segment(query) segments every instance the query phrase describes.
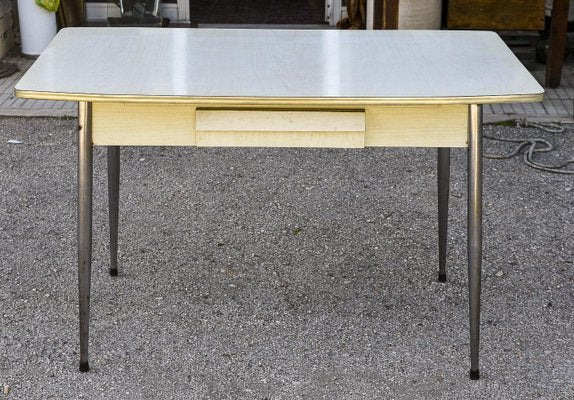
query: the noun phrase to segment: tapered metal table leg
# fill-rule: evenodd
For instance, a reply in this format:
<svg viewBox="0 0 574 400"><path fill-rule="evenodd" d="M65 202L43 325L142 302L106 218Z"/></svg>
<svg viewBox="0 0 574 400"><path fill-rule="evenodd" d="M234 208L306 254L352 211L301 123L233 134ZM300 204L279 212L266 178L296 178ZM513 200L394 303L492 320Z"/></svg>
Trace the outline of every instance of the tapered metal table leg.
<svg viewBox="0 0 574 400"><path fill-rule="evenodd" d="M482 107L478 105L470 105L469 116L468 176L468 238L468 258L469 292L470 330L470 355L471 361L470 378L474 380L479 379L479 339L480 317L481 272L482 252Z"/></svg>
<svg viewBox="0 0 574 400"><path fill-rule="evenodd" d="M108 175L109 218L110 242L110 267L109 272L111 276L118 276L117 256L118 250L118 218L119 212L120 160L120 146L108 146L107 153Z"/></svg>
<svg viewBox="0 0 574 400"><path fill-rule="evenodd" d="M448 214L450 166L450 148L438 148L438 166L437 170L438 186L438 220L439 254L439 269L438 282L446 282L446 263L447 241Z"/></svg>
<svg viewBox="0 0 574 400"><path fill-rule="evenodd" d="M90 305L91 265L92 241L92 148L91 125L91 103L79 102L78 166L78 228L77 232L78 248L78 272L79 294L79 318L80 340L80 371L85 372L89 371L88 356Z"/></svg>

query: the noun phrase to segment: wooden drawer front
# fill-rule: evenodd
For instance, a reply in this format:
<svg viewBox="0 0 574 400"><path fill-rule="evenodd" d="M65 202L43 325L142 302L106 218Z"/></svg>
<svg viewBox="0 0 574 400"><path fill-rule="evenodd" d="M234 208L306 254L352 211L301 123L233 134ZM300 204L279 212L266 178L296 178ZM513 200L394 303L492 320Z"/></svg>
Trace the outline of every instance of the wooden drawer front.
<svg viewBox="0 0 574 400"><path fill-rule="evenodd" d="M364 148L365 124L365 113L361 111L307 111L209 110L196 110L196 146L268 147L312 147L335 148Z"/></svg>
<svg viewBox="0 0 574 400"><path fill-rule="evenodd" d="M367 123L367 131L365 139L365 147L379 147L383 146L394 147L468 147L468 105L425 105L423 106L399 106L371 107L366 109Z"/></svg>
<svg viewBox="0 0 574 400"><path fill-rule="evenodd" d="M178 145L195 145L194 128L195 106L172 104L107 103L94 102L92 106L92 136L94 145L161 145L165 146Z"/></svg>

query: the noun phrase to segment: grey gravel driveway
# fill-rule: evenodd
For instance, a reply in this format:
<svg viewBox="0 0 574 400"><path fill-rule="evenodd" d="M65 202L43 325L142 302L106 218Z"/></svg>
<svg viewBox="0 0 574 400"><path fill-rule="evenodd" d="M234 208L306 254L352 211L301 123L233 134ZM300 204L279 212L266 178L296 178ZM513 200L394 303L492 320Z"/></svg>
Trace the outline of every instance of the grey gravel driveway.
<svg viewBox="0 0 574 400"><path fill-rule="evenodd" d="M77 295L75 257L76 119L2 118L0 122L0 383L7 392L0 399L349 399L574 399L574 176L548 174L526 167L518 158L503 161L485 160L483 304L480 381L469 381L466 253L466 152L454 149L447 284L437 283L435 149L316 150L149 148L123 148L122 156L119 278L108 276L105 149L95 150L94 237L90 374L78 373ZM564 159L574 154L574 133L544 134L537 130L492 126L486 132L504 137L545 136L558 145L558 150L543 157ZM487 151L505 150L499 143L486 142Z"/></svg>

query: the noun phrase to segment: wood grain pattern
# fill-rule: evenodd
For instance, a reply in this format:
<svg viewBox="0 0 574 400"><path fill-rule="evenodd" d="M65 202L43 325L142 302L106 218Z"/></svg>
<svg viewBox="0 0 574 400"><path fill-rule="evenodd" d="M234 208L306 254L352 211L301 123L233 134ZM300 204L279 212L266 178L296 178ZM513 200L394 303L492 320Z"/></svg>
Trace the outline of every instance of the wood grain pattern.
<svg viewBox="0 0 574 400"><path fill-rule="evenodd" d="M372 29L377 30L383 29L384 23L383 19L384 17L384 6L385 0L372 0L373 4L373 8L372 12L373 14L372 18L373 24ZM369 29L369 27L366 28Z"/></svg>
<svg viewBox="0 0 574 400"><path fill-rule="evenodd" d="M198 131L196 133L196 142L197 146L208 147L280 147L303 148L364 148L365 133L357 131L244 131Z"/></svg>
<svg viewBox="0 0 574 400"><path fill-rule="evenodd" d="M399 25L399 0L385 0L384 5L383 25L383 29L398 29Z"/></svg>
<svg viewBox="0 0 574 400"><path fill-rule="evenodd" d="M278 108L284 105L322 105L328 108L335 105L355 106L394 104L414 104L479 103L540 100L544 91L541 87L496 34L487 32L453 31L351 31L317 30L153 29L137 28L68 28L62 30L15 87L18 97L80 101L154 102L226 105L232 104L271 105Z"/></svg>
<svg viewBox="0 0 574 400"><path fill-rule="evenodd" d="M550 33L546 66L546 76L545 80L548 87L555 88L560 85L561 78L564 59L565 46L568 23L568 17L570 4L570 0L554 0L551 17Z"/></svg>
<svg viewBox="0 0 574 400"><path fill-rule="evenodd" d="M128 145L161 145L166 146L195 145L194 127L195 123L195 106L173 104L167 105L157 105L125 103L93 103L92 110L93 116L92 121L92 132L93 144L97 146L117 145L121 146Z"/></svg>
<svg viewBox="0 0 574 400"><path fill-rule="evenodd" d="M405 106L391 107L374 107L366 109L367 119L367 133L365 139L365 147L376 147L380 146L393 147L468 147L468 105L438 105L436 106L427 106L409 107Z"/></svg>
<svg viewBox="0 0 574 400"><path fill-rule="evenodd" d="M196 113L196 129L204 131L306 131L330 131L334 132L343 131L352 131L365 132L365 113L361 111L288 111L266 110L220 110L198 109Z"/></svg>
<svg viewBox="0 0 574 400"><path fill-rule="evenodd" d="M540 30L544 29L545 0L449 0L448 5L448 28L464 28L497 30Z"/></svg>
<svg viewBox="0 0 574 400"><path fill-rule="evenodd" d="M365 113L361 111L348 112L344 111L305 111L241 110L196 110L196 138L198 146L265 147L360 148L364 147L365 127Z"/></svg>
<svg viewBox="0 0 574 400"><path fill-rule="evenodd" d="M307 147L352 148L390 146L415 147L466 147L468 134L468 105L397 106L371 107L354 111L281 111L245 109L227 110L196 110L194 105L169 104L93 103L93 145L143 145L263 147Z"/></svg>

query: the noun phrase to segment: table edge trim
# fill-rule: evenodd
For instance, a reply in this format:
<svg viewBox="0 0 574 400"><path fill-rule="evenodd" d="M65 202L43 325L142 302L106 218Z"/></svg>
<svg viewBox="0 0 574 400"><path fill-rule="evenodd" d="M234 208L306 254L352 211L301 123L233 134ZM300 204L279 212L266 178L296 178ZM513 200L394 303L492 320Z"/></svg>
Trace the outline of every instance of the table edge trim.
<svg viewBox="0 0 574 400"><path fill-rule="evenodd" d="M49 92L15 89L15 97L27 99L52 100L83 102L125 102L148 103L188 104L201 105L250 105L257 106L270 105L274 106L285 105L291 106L295 105L308 106L352 106L419 105L462 104L483 104L521 102L541 102L546 92L520 95L474 96L450 97L440 97L430 98L426 97L414 98L390 98L344 97L301 98L297 97L290 98L282 97L209 97L140 95L109 95Z"/></svg>

